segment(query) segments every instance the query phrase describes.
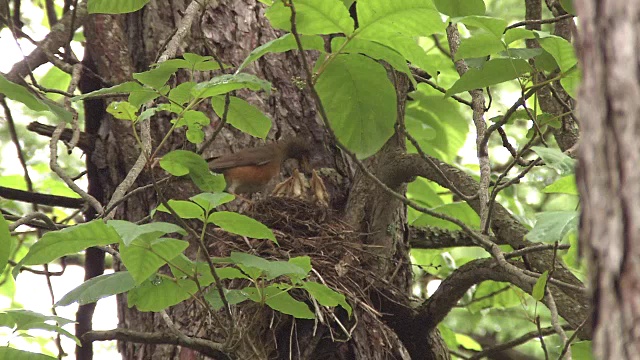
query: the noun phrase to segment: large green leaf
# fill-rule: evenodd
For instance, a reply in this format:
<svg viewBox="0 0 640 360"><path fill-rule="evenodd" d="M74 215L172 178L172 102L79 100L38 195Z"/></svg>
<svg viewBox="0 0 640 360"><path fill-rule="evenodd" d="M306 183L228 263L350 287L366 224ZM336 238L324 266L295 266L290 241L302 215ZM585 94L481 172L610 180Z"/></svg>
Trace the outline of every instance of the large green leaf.
<svg viewBox="0 0 640 360"><path fill-rule="evenodd" d="M71 122L73 117L71 113L53 101L45 97L38 97L24 87L8 80L0 73L0 94L4 94L9 99L22 103L30 109L38 112L43 111L50 111L57 117L67 122Z"/></svg>
<svg viewBox="0 0 640 360"><path fill-rule="evenodd" d="M568 156L558 149L552 148L548 148L540 146L533 146L532 150L536 152L545 163L545 165L551 168L556 170L559 174L563 176L573 174L575 173L575 168L576 160Z"/></svg>
<svg viewBox="0 0 640 360"><path fill-rule="evenodd" d="M506 309L515 307L521 305L521 298L514 288L507 285L507 283L503 283L491 281L485 281L479 284L473 294L473 300L467 307L473 314L489 308L496 309Z"/></svg>
<svg viewBox="0 0 640 360"><path fill-rule="evenodd" d="M10 254L12 239L8 227L8 223L4 218L2 214L0 214L0 274L4 273L4 270L7 265Z"/></svg>
<svg viewBox="0 0 640 360"><path fill-rule="evenodd" d="M303 288L308 291L311 296L321 305L334 307L339 305L345 309L350 317L352 310L351 306L347 303L344 295L333 290L326 286L326 285L315 282L308 281L303 283Z"/></svg>
<svg viewBox="0 0 640 360"><path fill-rule="evenodd" d="M448 97L461 92L475 89L479 89L497 84L517 78L531 71L531 68L527 61L520 59L493 59L486 62L481 69L470 68L466 73L461 76L445 94Z"/></svg>
<svg viewBox="0 0 640 360"><path fill-rule="evenodd" d="M269 94L271 90L271 83L265 80L263 80L253 75L245 73L239 73L231 75L228 74L217 76L208 81L198 83L191 91L194 98L204 98L224 94L234 90L243 89L249 89L254 91L263 90Z"/></svg>
<svg viewBox="0 0 640 360"><path fill-rule="evenodd" d="M70 100L77 101L89 98L95 97L112 94L132 93L136 91L141 91L145 88L137 82L133 81L129 81L108 88L104 88L74 97Z"/></svg>
<svg viewBox="0 0 640 360"><path fill-rule="evenodd" d="M388 79L386 71L382 65L364 56L356 54L338 55L319 77L316 86L323 106L328 116L330 124L340 142L356 153L359 158L366 158L376 153L393 134L397 108L397 101L394 87Z"/></svg>
<svg viewBox="0 0 640 360"><path fill-rule="evenodd" d="M590 360L595 359L592 349L592 342L587 340L582 341L578 341L571 344L571 350L573 358L577 359L586 360Z"/></svg>
<svg viewBox="0 0 640 360"><path fill-rule="evenodd" d="M215 212L210 215L208 221L218 226L228 232L239 235L257 239L268 239L275 242L276 239L273 233L268 227L254 219L244 215L233 212L225 211L218 211L220 212Z"/></svg>
<svg viewBox="0 0 640 360"><path fill-rule="evenodd" d="M268 279L273 279L280 276L290 274L299 277L306 277L309 272L295 263L282 261L269 261L263 258L249 254L238 252L232 252L230 258L229 256L230 261L238 265L241 265L258 269L266 273Z"/></svg>
<svg viewBox="0 0 640 360"><path fill-rule="evenodd" d="M87 9L90 14L100 13L111 14L120 14L134 12L139 10L151 0L87 0Z"/></svg>
<svg viewBox="0 0 640 360"><path fill-rule="evenodd" d="M183 219L199 219L204 222L205 215L205 211L202 207L195 203L190 201L182 200L168 200L167 203L176 214ZM164 212L169 213L171 212L166 208L164 204L159 204L156 210Z"/></svg>
<svg viewBox="0 0 640 360"><path fill-rule="evenodd" d="M226 186L223 176L214 174L209 170L207 162L201 157L194 152L183 150L175 150L163 156L160 162L161 167L174 176L183 176L188 174L192 180L202 191L215 192L222 192Z"/></svg>
<svg viewBox="0 0 640 360"><path fill-rule="evenodd" d="M435 0L434 2L437 8L440 12L453 18L474 15L484 15L486 11L486 8L483 0Z"/></svg>
<svg viewBox="0 0 640 360"><path fill-rule="evenodd" d="M415 122L419 122L425 126L435 134L431 137L426 137L422 138L420 134L412 133L417 139L424 151L428 154L439 158L445 161L452 162L457 157L460 150L463 147L469 131L469 122L465 115L461 112L459 103L451 98L443 98L440 92L437 92L426 84L419 84L417 91L411 93L411 97L415 100L407 103L406 116L408 123Z"/></svg>
<svg viewBox="0 0 640 360"><path fill-rule="evenodd" d="M248 295L242 290L236 289L224 289L225 299L229 305L235 305L249 299ZM204 297L207 301L216 311L222 309L224 306L224 304L220 297L219 293L216 288L212 288L206 293Z"/></svg>
<svg viewBox="0 0 640 360"><path fill-rule="evenodd" d="M470 58L479 58L498 53L501 51L505 50L505 46L501 40L494 35L489 33L477 33L468 38L463 39L455 56L455 60Z"/></svg>
<svg viewBox="0 0 640 360"><path fill-rule="evenodd" d="M240 72L244 68L252 62L257 60L266 54L271 53L280 53L292 50L298 48L294 37L290 32L281 37L266 43L254 49L238 68L236 72ZM319 36L313 36L301 35L300 39L304 50L316 50L324 52L324 40Z"/></svg>
<svg viewBox="0 0 640 360"><path fill-rule="evenodd" d="M196 294L198 290L197 286L192 280L186 279L172 279L164 275L156 275L155 278L145 281L137 287L129 291L127 295L128 307L136 306L139 311L147 311L158 312L185 300Z"/></svg>
<svg viewBox="0 0 640 360"><path fill-rule="evenodd" d="M55 360L55 358L47 355L25 351L4 346L0 348L0 359L25 360Z"/></svg>
<svg viewBox="0 0 640 360"><path fill-rule="evenodd" d="M177 225L171 223L161 222L156 222L140 225L124 220L108 220L108 225L116 230L125 245L130 245L132 241L141 236L147 236L151 238L157 238L168 233L178 233L184 235L188 234L186 231Z"/></svg>
<svg viewBox="0 0 640 360"><path fill-rule="evenodd" d="M348 10L340 0L293 0L296 11L296 26L299 34L308 35L314 35L338 33L349 35L354 32L354 21L350 16ZM291 32L291 8L284 6L283 1L277 1L267 10L266 15L274 28L283 29Z"/></svg>
<svg viewBox="0 0 640 360"><path fill-rule="evenodd" d="M577 231L577 227L579 218L579 212L575 211L550 211L548 212L543 212L536 215L537 220L534 227L526 236L527 239L533 242L541 242L550 243L562 241L569 232Z"/></svg>
<svg viewBox="0 0 640 360"><path fill-rule="evenodd" d="M315 317L314 313L310 311L309 307L303 302L296 300L286 291L279 288L277 284L272 284L258 292L258 288L250 287L243 289L245 294L252 300L256 302L260 302L264 301L266 305L275 310L294 317L304 319L314 319Z"/></svg>
<svg viewBox="0 0 640 360"><path fill-rule="evenodd" d="M577 64L577 59L573 45L565 39L558 36L549 35L538 40L542 48L551 54L556 61L562 72L567 72Z"/></svg>
<svg viewBox="0 0 640 360"><path fill-rule="evenodd" d="M557 180L553 183L545 187L542 191L545 193L560 193L574 195L579 195L577 188L576 183L575 175L567 175Z"/></svg>
<svg viewBox="0 0 640 360"><path fill-rule="evenodd" d="M468 16L459 20L463 23L468 27L476 27L487 31L495 36L496 38L501 39L507 25L507 21L501 18L490 17L486 16Z"/></svg>
<svg viewBox="0 0 640 360"><path fill-rule="evenodd" d="M336 52L339 50L343 53L359 53L364 54L374 59L386 61L388 63L398 71L405 73L410 80L413 82L415 87L417 84L407 64L407 60L399 53L395 50L380 43L362 39L354 38L345 45L346 38L342 37L336 37L331 41L332 52Z"/></svg>
<svg viewBox="0 0 640 360"><path fill-rule="evenodd" d="M95 302L103 298L128 291L135 287L135 281L127 271L121 271L113 273L101 275L88 280L68 293L56 303L56 306L66 306L76 302L81 305Z"/></svg>
<svg viewBox="0 0 640 360"><path fill-rule="evenodd" d="M96 220L86 223L80 224L60 230L48 232L30 248L26 256L21 260L21 264L26 265L35 265L48 263L62 256L74 254L92 246L100 246L112 244L118 242L120 238L117 233L112 227L108 226L101 220Z"/></svg>
<svg viewBox="0 0 640 360"><path fill-rule="evenodd" d="M147 279L171 259L177 256L189 246L188 242L170 238L160 238L156 239L151 236L145 235L137 238L129 245L121 244L120 251L120 255L125 266L137 284L140 284Z"/></svg>
<svg viewBox="0 0 640 360"><path fill-rule="evenodd" d="M444 31L445 26L438 11L431 0L361 0L356 2L359 25L357 32L359 37L375 40L389 37L390 35L401 34L405 36L428 36L438 32Z"/></svg>
<svg viewBox="0 0 640 360"><path fill-rule="evenodd" d="M201 206L205 211L207 214L218 206L234 200L235 196L231 194L225 193L201 193L191 197L190 200Z"/></svg>
<svg viewBox="0 0 640 360"><path fill-rule="evenodd" d="M253 136L265 139L272 125L271 119L266 116L262 111L242 99L230 95L230 100L227 117L227 122L234 127ZM221 119L223 117L225 105L225 96L216 96L211 98L211 102L214 110Z"/></svg>

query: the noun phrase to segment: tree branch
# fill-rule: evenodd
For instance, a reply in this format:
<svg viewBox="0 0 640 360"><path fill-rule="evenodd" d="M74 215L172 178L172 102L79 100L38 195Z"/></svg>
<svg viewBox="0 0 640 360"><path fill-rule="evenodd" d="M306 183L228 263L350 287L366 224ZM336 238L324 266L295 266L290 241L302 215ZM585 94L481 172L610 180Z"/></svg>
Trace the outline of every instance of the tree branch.
<svg viewBox="0 0 640 360"><path fill-rule="evenodd" d="M185 336L180 338L176 334L158 333L145 333L127 329L117 328L116 329L103 331L89 331L82 336L82 340L90 342L99 341L103 341L118 340L136 343L153 344L159 344L178 345L195 350L205 355L221 359L234 358L231 354L225 352L223 344L218 343L205 339Z"/></svg>

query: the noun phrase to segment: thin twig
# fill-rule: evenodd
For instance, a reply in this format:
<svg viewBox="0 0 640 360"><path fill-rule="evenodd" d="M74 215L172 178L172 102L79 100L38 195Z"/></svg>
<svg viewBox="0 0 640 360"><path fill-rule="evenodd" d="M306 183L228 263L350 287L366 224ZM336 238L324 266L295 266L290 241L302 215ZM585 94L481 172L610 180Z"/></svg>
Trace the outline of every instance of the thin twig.
<svg viewBox="0 0 640 360"><path fill-rule="evenodd" d="M505 32L510 29L512 29L518 27L529 25L548 24L557 22L574 17L574 15L570 14L565 14L560 16L548 19L538 20L528 20L517 22L513 24L508 26L505 28Z"/></svg>

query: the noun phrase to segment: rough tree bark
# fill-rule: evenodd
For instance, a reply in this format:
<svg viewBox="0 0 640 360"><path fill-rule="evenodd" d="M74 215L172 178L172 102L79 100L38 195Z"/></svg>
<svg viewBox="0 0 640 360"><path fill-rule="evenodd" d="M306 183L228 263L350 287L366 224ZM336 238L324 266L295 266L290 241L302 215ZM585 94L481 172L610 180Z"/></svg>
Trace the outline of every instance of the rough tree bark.
<svg viewBox="0 0 640 360"><path fill-rule="evenodd" d="M410 313L407 298L410 276L404 205L385 194L358 171L354 172L327 138L324 129L316 118L316 110L307 91L296 87L295 78L303 76L299 54L295 52L281 55L271 55L250 66L249 71L270 81L277 90L272 96L241 92L240 96L257 105L274 120L274 126L269 135L270 139L290 136L294 133L308 137L317 153L313 162L319 166L337 169L348 180L342 184L354 184L344 187L333 187L333 199L344 199L332 203L337 211L343 212L353 228L367 235L362 242L380 247L378 260L365 264L367 269L394 287L374 299L382 312L397 314L395 318L386 317L390 334L400 333L403 322L401 315ZM157 58L189 3L185 0L170 1L156 0L150 2L143 10L122 16L92 15L85 27L87 57L100 75L112 84L130 80L134 72L145 71ZM254 47L280 36L267 23L261 3L252 0L208 2L204 13L194 24L179 51L218 56L224 63L238 66ZM129 123L115 120L106 115L99 119L86 119L100 125L96 135L96 150L92 159L98 168L97 175L89 180L99 184L107 200L136 160L138 153ZM337 343L325 354L305 354L311 358L346 358L375 359L406 358L406 346L414 359L448 358L447 350L436 329L429 335L430 341L401 345L398 335L389 341L400 346L377 353L370 353L372 340L364 325L359 325L348 345ZM171 359L196 358L192 351L174 346L147 345L121 342L119 348L125 359ZM398 191L404 191L404 185L394 180L388 169L404 148L402 137L394 136L378 155L367 161L368 166L391 187ZM158 314L142 313L127 307L125 297L119 297L119 312L120 327L148 332L164 328L164 323ZM155 193L151 191L128 199L118 210L116 218L136 221L146 216L159 202ZM203 320L194 315L193 308L186 305L173 307L169 315L185 333L202 336L203 332L198 330ZM206 155L223 152L248 146L250 142L236 130L225 128ZM169 119L156 119L152 126L154 146L169 128ZM306 334L298 334L300 339L318 342L318 337L327 336L323 331L314 332L313 326L299 325ZM176 148L188 147L183 134L177 133L159 155ZM163 188L164 194L182 194L196 191L179 182ZM394 78L398 91L399 103L404 104L408 87L406 80ZM289 349L280 347L277 352L267 353L265 357L289 358ZM149 184L149 174L143 173L137 180L136 186ZM397 115L402 119L405 110L400 104ZM212 118L218 120L210 109L203 108L198 110L208 110ZM216 330L205 330L204 334L215 334ZM185 80L178 77L174 85ZM300 358L303 354L293 354L294 358Z"/></svg>
<svg viewBox="0 0 640 360"><path fill-rule="evenodd" d="M640 359L640 235L640 169L638 165L640 158L640 124L637 117L640 112L640 59L638 51L640 47L640 4L635 1L614 0L604 1L575 1L580 21L581 33L578 50L582 61L583 81L579 96L579 108L582 138L579 151L578 185L581 195L583 209L580 232L580 243L591 270L591 282L593 307L594 349L597 359Z"/></svg>

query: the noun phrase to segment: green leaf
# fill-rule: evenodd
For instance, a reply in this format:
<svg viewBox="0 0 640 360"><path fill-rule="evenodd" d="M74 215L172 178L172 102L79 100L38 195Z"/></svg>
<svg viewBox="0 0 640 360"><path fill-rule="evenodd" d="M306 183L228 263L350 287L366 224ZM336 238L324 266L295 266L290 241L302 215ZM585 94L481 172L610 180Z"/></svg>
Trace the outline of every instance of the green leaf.
<svg viewBox="0 0 640 360"><path fill-rule="evenodd" d="M484 15L486 11L486 8L483 0L436 0L434 1L436 8L437 6L438 11L453 18L474 15Z"/></svg>
<svg viewBox="0 0 640 360"><path fill-rule="evenodd" d="M166 84L169 79L178 69L183 67L183 64L179 61L185 61L180 59L173 59L160 63L156 67L144 72L133 74L133 78L137 80L141 83L155 89L159 89L166 85Z"/></svg>
<svg viewBox="0 0 640 360"><path fill-rule="evenodd" d="M573 0L560 0L560 3L561 5L567 13L575 15L577 14L573 5ZM586 359L588 358L583 358Z"/></svg>
<svg viewBox="0 0 640 360"><path fill-rule="evenodd" d="M186 279L180 279L176 280L164 275L156 275L153 279L147 280L135 288L129 291L127 295L128 307L136 306L139 311L148 312L146 311L157 312L178 304L196 294L198 290L197 286L193 281Z"/></svg>
<svg viewBox="0 0 640 360"><path fill-rule="evenodd" d="M89 14L103 13L106 14L117 14L130 13L139 10L150 1L148 0L89 0L87 3L87 9Z"/></svg>
<svg viewBox="0 0 640 360"><path fill-rule="evenodd" d="M342 33L346 35L352 34L354 30L354 22L349 13L348 10L340 0L293 0L296 11L296 27L299 34L306 35L326 35L334 33ZM283 1L277 1L269 8L265 14L274 28L291 31L291 8L284 6Z"/></svg>
<svg viewBox="0 0 640 360"><path fill-rule="evenodd" d="M445 96L448 97L458 93L475 89L479 89L497 84L517 78L532 70L526 60L510 59L491 59L485 63L481 69L477 69L471 68L456 81L450 89L446 92Z"/></svg>
<svg viewBox="0 0 640 360"><path fill-rule="evenodd" d="M356 4L359 23L359 28L357 31L359 37L374 40L381 38L386 38L393 34L401 34L405 36L415 37L420 36L429 36L435 33L444 31L445 27L440 14L436 8L430 0L396 0L392 1L384 0L369 0L367 1L357 1Z"/></svg>
<svg viewBox="0 0 640 360"><path fill-rule="evenodd" d="M80 305L92 303L106 297L126 292L135 287L135 281L127 271L122 271L113 273L101 275L88 280L65 295L54 306L66 306L77 302Z"/></svg>
<svg viewBox="0 0 640 360"><path fill-rule="evenodd" d="M513 28L506 31L504 35L504 42L508 45L516 41L524 39L532 39L536 38L536 34L533 31L521 28Z"/></svg>
<svg viewBox="0 0 640 360"><path fill-rule="evenodd" d="M312 270L311 259L309 256L298 256L300 257L289 258L288 262L297 266L303 269L306 273L307 274Z"/></svg>
<svg viewBox="0 0 640 360"><path fill-rule="evenodd" d="M506 51L502 51L499 55L509 57L515 59L529 59L541 55L543 52L543 50L538 48L508 48Z"/></svg>
<svg viewBox="0 0 640 360"><path fill-rule="evenodd" d="M170 90L168 97L170 100L178 104L183 105L187 103L192 100L192 96L191 91L196 84L195 82L185 82L180 84L174 88Z"/></svg>
<svg viewBox="0 0 640 360"><path fill-rule="evenodd" d="M308 319L314 319L315 315L304 302L296 300L287 292L280 289L275 285L271 285L264 289L266 297L265 301L266 305L275 310L288 315L294 316L295 318Z"/></svg>
<svg viewBox="0 0 640 360"><path fill-rule="evenodd" d="M266 273L269 280L279 277L279 276L291 274L300 277L306 277L308 273L305 269L293 263L282 261L269 261L260 257L249 254L238 252L232 252L229 258L235 264L259 269Z"/></svg>
<svg viewBox="0 0 640 360"><path fill-rule="evenodd" d="M532 230L526 235L526 239L533 242L553 243L562 241L569 232L577 231L577 227L579 218L579 212L575 211L550 211L536 214L536 223Z"/></svg>
<svg viewBox="0 0 640 360"><path fill-rule="evenodd" d="M431 140L424 142L418 139L423 149L429 154L449 162L453 162L464 145L469 131L469 123L467 117L461 112L459 103L451 98L444 98L439 91L437 93L426 84L419 84L418 90L410 94L416 100L407 103L406 116L420 122L434 130L435 134L435 138Z"/></svg>
<svg viewBox="0 0 640 360"><path fill-rule="evenodd" d="M280 53L292 50L297 49L297 45L294 37L290 32L281 37L268 42L254 49L238 68L235 73L239 72L251 63L257 60L268 53ZM304 50L315 50L324 52L324 40L319 36L313 36L301 35L300 38Z"/></svg>
<svg viewBox="0 0 640 360"><path fill-rule="evenodd" d="M199 83L190 91L195 98L201 98L212 97L218 95L225 94L231 91L241 89L247 88L254 91L263 90L270 94L271 88L271 84L267 81L246 73L237 73L239 74L229 75L228 74L217 76L208 81Z"/></svg>
<svg viewBox="0 0 640 360"><path fill-rule="evenodd" d="M227 117L227 122L237 129L256 137L265 139L272 125L271 119L266 116L262 111L242 99L230 95L230 102ZM214 110L221 119L224 113L224 107L225 101L224 96L216 96L211 98L211 102Z"/></svg>
<svg viewBox="0 0 640 360"><path fill-rule="evenodd" d="M30 248L28 254L20 261L24 265L35 265L48 263L62 256L74 254L92 246L102 246L112 244L117 242L121 239L116 232L101 220L95 220L87 223L80 224L60 230L48 232Z"/></svg>
<svg viewBox="0 0 640 360"><path fill-rule="evenodd" d="M71 98L71 101L76 101L83 100L89 98L104 96L104 95L117 94L131 93L137 91L141 91L145 88L138 83L133 81L129 81L116 85L112 87L100 89L95 91L84 94Z"/></svg>
<svg viewBox="0 0 640 360"><path fill-rule="evenodd" d="M234 289L224 289L225 298L229 305L235 305L243 302L249 299L248 295L242 290ZM222 309L224 305L216 288L212 288L205 294L204 298L216 311Z"/></svg>
<svg viewBox="0 0 640 360"><path fill-rule="evenodd" d="M223 176L211 173L205 160L194 152L183 150L175 150L165 155L160 159L160 166L172 175L177 176L183 176L188 174L192 180L202 191L215 192L222 192L226 186Z"/></svg>
<svg viewBox="0 0 640 360"><path fill-rule="evenodd" d="M532 297L538 301L541 301L544 296L545 292L545 290L548 278L548 271L544 271L544 273L539 277L534 286L532 292Z"/></svg>
<svg viewBox="0 0 640 360"><path fill-rule="evenodd" d="M553 183L545 187L542 191L545 193L560 193L574 195L579 195L576 183L575 175L569 175L561 178L557 180Z"/></svg>
<svg viewBox="0 0 640 360"><path fill-rule="evenodd" d="M352 310L351 306L347 303L344 295L333 290L326 286L326 285L315 282L308 281L303 283L303 288L308 291L311 296L321 305L326 306L334 307L339 305L346 310L349 316L351 316Z"/></svg>
<svg viewBox="0 0 640 360"><path fill-rule="evenodd" d="M125 245L129 245L137 238L141 236L146 236L150 238L157 238L168 233L178 233L182 235L187 235L186 231L177 225L171 223L161 222L156 222L140 225L124 220L108 220L108 226L112 227L119 235Z"/></svg>
<svg viewBox="0 0 640 360"><path fill-rule="evenodd" d="M571 347L572 356L576 359L585 360L591 360L596 358L593 356L592 347L592 342L587 340L582 341L578 341L570 345Z"/></svg>
<svg viewBox="0 0 640 360"><path fill-rule="evenodd" d="M254 219L237 213L226 211L212 213L207 221L213 223L228 232L242 236L258 239L268 239L276 242L276 239L273 233L268 227Z"/></svg>
<svg viewBox="0 0 640 360"><path fill-rule="evenodd" d="M180 200L168 200L167 202L170 207L183 219L199 219L204 221L205 211L202 207L195 203L190 201ZM171 213L163 204L157 206L157 210L162 212Z"/></svg>
<svg viewBox="0 0 640 360"><path fill-rule="evenodd" d="M507 25L507 23L505 19L483 16L468 16L459 20L468 27L476 27L487 31L495 36L496 38L501 39Z"/></svg>
<svg viewBox="0 0 640 360"><path fill-rule="evenodd" d="M577 59L573 45L562 37L550 35L552 36L547 36L538 40L542 48L551 54L556 61L559 67L562 72L567 72L577 64Z"/></svg>
<svg viewBox="0 0 640 360"><path fill-rule="evenodd" d="M577 99L577 93L579 85L582 79L582 74L579 68L575 67L564 74L560 81L563 88L572 98Z"/></svg>
<svg viewBox="0 0 640 360"><path fill-rule="evenodd" d="M336 52L340 49L342 53L362 53L374 59L386 61L388 63L398 71L405 73L410 80L413 82L415 87L417 85L404 57L395 50L383 44L361 39L355 38L348 42L348 44L342 47L347 38L337 37L331 41L332 52Z"/></svg>
<svg viewBox="0 0 640 360"><path fill-rule="evenodd" d="M475 340L469 336L464 334L459 333L455 333L456 340L460 346L461 346L469 350L477 351L481 351L483 350L481 345Z"/></svg>
<svg viewBox="0 0 640 360"><path fill-rule="evenodd" d="M63 91L66 91L70 83L71 79L71 75L61 70L58 67L52 66L43 77L38 80L39 85L45 88L50 89L55 89ZM45 94L48 98L54 101L59 101L65 97L61 94L49 92Z"/></svg>
<svg viewBox="0 0 640 360"><path fill-rule="evenodd" d="M0 74L0 94L4 94L9 99L22 103L30 109L38 112L45 111L49 111L59 118L64 120L66 122L71 122L73 115L68 111L53 101L45 97L38 97L24 87L10 81L4 77L4 75Z"/></svg>
<svg viewBox="0 0 640 360"><path fill-rule="evenodd" d="M4 270L7 266L10 255L12 240L8 226L7 222L4 218L2 214L0 214L0 274L4 273Z"/></svg>
<svg viewBox="0 0 640 360"><path fill-rule="evenodd" d="M150 236L142 236L137 238L128 246L122 244L120 248L120 255L125 266L137 284L140 284L154 274L158 269L169 261L177 256L189 246L188 242L180 240L168 238L164 238L154 239Z"/></svg>
<svg viewBox="0 0 640 360"><path fill-rule="evenodd" d="M188 141L195 144L201 143L204 139L204 133L202 128L210 124L210 120L207 115L200 111L188 110L183 112L181 118L177 122L177 126L182 126L186 125L188 129L186 132L186 136Z"/></svg>
<svg viewBox="0 0 640 360"><path fill-rule="evenodd" d="M211 211L216 208L216 207L234 200L235 196L227 193L201 193L191 197L190 200L201 206L207 214Z"/></svg>
<svg viewBox="0 0 640 360"><path fill-rule="evenodd" d="M456 334L447 326L443 323L441 322L438 326L438 330L439 330L443 339L447 345L448 349L456 349L460 346L459 345L456 338Z"/></svg>
<svg viewBox="0 0 640 360"><path fill-rule="evenodd" d="M434 207L445 204L439 194L438 195L432 182L426 180L426 179L419 177L414 181L408 184L407 193L410 199L415 200L428 207Z"/></svg>
<svg viewBox="0 0 640 360"><path fill-rule="evenodd" d="M463 222L468 226L475 228L479 228L480 224L480 220L477 214L467 203L459 202L451 203L432 208L432 210L440 214L447 215ZM424 214L414 221L413 226L434 226L452 230L460 229L458 225L448 221L433 217L426 214Z"/></svg>
<svg viewBox="0 0 640 360"><path fill-rule="evenodd" d="M28 310L20 309L8 309L0 311L0 325L20 330L21 329L27 329L32 324L40 324L46 321L58 322L61 326L75 322L71 320L57 316L49 315L45 315Z"/></svg>
<svg viewBox="0 0 640 360"><path fill-rule="evenodd" d="M128 120L136 123L138 117L137 117L136 113L138 109L128 102L124 101L115 101L110 103L107 107L106 111L112 115L117 119L124 120Z"/></svg>
<svg viewBox="0 0 640 360"><path fill-rule="evenodd" d="M25 360L55 360L55 358L47 355L25 351L4 346L0 348L0 359Z"/></svg>
<svg viewBox="0 0 640 360"><path fill-rule="evenodd" d="M575 168L576 160L568 156L558 149L554 148L549 148L538 146L533 146L532 150L536 152L545 163L545 165L557 171L562 176L573 174L575 173Z"/></svg>
<svg viewBox="0 0 640 360"><path fill-rule="evenodd" d="M498 53L501 51L505 50L505 44L498 38L494 35L489 33L477 33L468 38L462 39L459 49L455 56L455 60L470 58L478 58Z"/></svg>
<svg viewBox="0 0 640 360"><path fill-rule="evenodd" d="M397 102L395 91L383 66L373 60L358 54L347 54L336 57L319 77L316 85L316 89L329 119L330 124L340 142L356 153L359 158L363 159L376 153L385 143L393 133L396 118Z"/></svg>

